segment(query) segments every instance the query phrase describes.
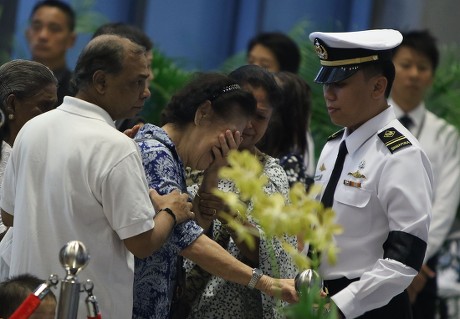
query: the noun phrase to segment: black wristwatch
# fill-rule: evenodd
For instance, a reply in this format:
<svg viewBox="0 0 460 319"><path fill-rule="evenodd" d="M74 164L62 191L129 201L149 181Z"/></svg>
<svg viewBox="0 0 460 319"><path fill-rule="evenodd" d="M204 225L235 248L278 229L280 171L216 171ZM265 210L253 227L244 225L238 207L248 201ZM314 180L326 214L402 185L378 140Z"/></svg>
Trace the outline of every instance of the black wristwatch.
<svg viewBox="0 0 460 319"><path fill-rule="evenodd" d="M262 270L258 269L259 268L254 268L252 271L252 276L250 281L247 286L251 289L254 289L256 285L260 279L263 275L263 274Z"/></svg>

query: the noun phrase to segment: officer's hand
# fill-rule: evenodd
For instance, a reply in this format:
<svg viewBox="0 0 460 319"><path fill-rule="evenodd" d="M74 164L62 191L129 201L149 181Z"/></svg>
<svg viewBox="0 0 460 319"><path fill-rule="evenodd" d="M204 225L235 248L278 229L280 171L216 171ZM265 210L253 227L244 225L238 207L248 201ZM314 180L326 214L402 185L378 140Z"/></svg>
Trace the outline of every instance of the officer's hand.
<svg viewBox="0 0 460 319"><path fill-rule="evenodd" d="M179 224L187 220L192 219L196 216L194 214L191 210L192 208L192 204L189 200L188 194L183 194L176 190L168 194L164 195L160 195L152 188L149 193L152 202L157 212L161 209L166 208L170 208L176 217L176 223Z"/></svg>
<svg viewBox="0 0 460 319"><path fill-rule="evenodd" d="M409 295L410 302L413 303L416 301L417 296L420 292L425 286L429 278L434 278L436 274L436 273L429 268L425 263L422 267L421 271L415 277L412 282L407 289L407 291Z"/></svg>

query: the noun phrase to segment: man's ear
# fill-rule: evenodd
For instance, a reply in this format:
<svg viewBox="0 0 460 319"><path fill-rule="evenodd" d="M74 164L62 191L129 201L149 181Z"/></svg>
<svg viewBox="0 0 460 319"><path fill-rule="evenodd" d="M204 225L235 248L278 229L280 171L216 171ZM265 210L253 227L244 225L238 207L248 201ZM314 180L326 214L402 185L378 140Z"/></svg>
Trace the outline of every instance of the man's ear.
<svg viewBox="0 0 460 319"><path fill-rule="evenodd" d="M374 81L374 87L372 92L372 96L375 98L379 98L383 95L384 97L388 82L388 81L386 77L382 75L379 75Z"/></svg>
<svg viewBox="0 0 460 319"><path fill-rule="evenodd" d="M92 79L93 81L93 85L97 92L101 94L105 94L107 86L107 75L104 71L100 70L97 70L93 75Z"/></svg>
<svg viewBox="0 0 460 319"><path fill-rule="evenodd" d="M210 118L212 111L212 106L210 101L208 100L207 100L201 104L197 109L194 120L195 125L198 126L202 124L206 121L210 120Z"/></svg>

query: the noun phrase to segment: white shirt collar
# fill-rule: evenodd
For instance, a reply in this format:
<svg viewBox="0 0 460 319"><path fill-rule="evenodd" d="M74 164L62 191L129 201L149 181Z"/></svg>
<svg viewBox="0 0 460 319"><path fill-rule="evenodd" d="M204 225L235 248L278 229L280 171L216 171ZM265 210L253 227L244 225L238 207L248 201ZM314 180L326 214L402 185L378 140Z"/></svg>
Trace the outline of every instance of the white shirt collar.
<svg viewBox="0 0 460 319"><path fill-rule="evenodd" d="M76 98L65 95L63 103L56 109L63 111L71 113L79 116L91 118L102 121L107 122L111 126L115 128L114 120L111 117L105 110L98 106L89 102Z"/></svg>
<svg viewBox="0 0 460 319"><path fill-rule="evenodd" d="M408 113L407 114L411 118L413 122L413 126L409 129L413 132L417 132L420 126L422 125L426 110L425 103L422 101L418 106ZM399 118L405 114L401 107L396 103L393 99L389 98L388 103L394 107L394 111L397 119L398 118Z"/></svg>
<svg viewBox="0 0 460 319"><path fill-rule="evenodd" d="M395 113L393 107L389 106L389 107L380 113L363 124L350 134L346 128L342 140L346 139L346 144L349 155L355 151L362 145L370 138L378 132L382 130L388 123L395 119Z"/></svg>

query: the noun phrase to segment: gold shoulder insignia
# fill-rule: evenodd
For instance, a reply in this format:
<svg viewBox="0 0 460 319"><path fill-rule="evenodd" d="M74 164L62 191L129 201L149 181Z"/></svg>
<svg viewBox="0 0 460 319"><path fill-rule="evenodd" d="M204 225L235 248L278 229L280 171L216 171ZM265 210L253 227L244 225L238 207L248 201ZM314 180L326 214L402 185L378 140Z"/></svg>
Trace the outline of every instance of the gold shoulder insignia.
<svg viewBox="0 0 460 319"><path fill-rule="evenodd" d="M379 136L379 137L392 154L393 153L398 150L409 146L412 145L410 141L403 135L393 127L386 129L377 135Z"/></svg>
<svg viewBox="0 0 460 319"><path fill-rule="evenodd" d="M327 141L329 141L337 138L342 136L344 132L344 129L341 130L336 132L331 135L327 138Z"/></svg>

